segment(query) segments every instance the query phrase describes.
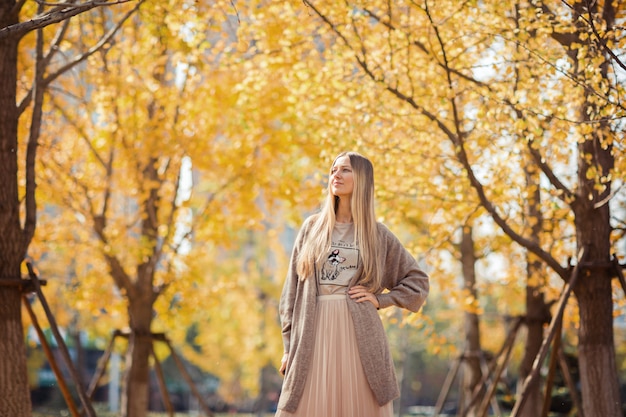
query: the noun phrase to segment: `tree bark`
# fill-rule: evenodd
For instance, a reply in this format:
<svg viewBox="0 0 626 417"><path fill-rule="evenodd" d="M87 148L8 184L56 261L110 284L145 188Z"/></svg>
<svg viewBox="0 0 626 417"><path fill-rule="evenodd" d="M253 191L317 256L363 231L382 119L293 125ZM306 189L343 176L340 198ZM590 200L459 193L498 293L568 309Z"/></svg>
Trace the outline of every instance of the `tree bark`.
<svg viewBox="0 0 626 417"><path fill-rule="evenodd" d="M0 389L2 393L0 397L0 417L31 417L31 409L30 393L27 375L26 362L26 348L24 342L24 338L21 313L21 294L17 288L8 288L0 287L0 333L0 358Z"/></svg>
<svg viewBox="0 0 626 417"><path fill-rule="evenodd" d="M137 267L137 278L135 283L128 292L128 311L131 330L126 363L127 369L124 382L124 393L122 401L122 417L146 417L149 406L149 397L150 355L152 351L151 325L154 312L153 305L159 294L154 287L154 280L157 262L160 256L159 247L157 242L159 221L158 216L160 201L159 192L161 181L156 170L157 159L153 157L149 159L142 173L144 179L149 186L148 195L140 206L142 214L141 236L145 238L151 255L144 259Z"/></svg>
<svg viewBox="0 0 626 417"><path fill-rule="evenodd" d="M460 405L464 411L467 407L476 387L480 383L482 376L480 359L482 354L480 338L479 317L475 312L467 311L464 314L465 351L463 359L463 377L462 382L464 403ZM476 275L475 271L476 257L471 226L463 227L461 246L461 259L464 283L464 290L467 296L477 301L478 295L476 284ZM475 417L481 402L477 402L464 414L469 417Z"/></svg>
<svg viewBox="0 0 626 417"><path fill-rule="evenodd" d="M27 246L20 219L20 202L18 192L18 154L17 135L18 113L16 105L17 67L17 54L19 38L5 38L0 41L0 279L3 284L21 277L21 265ZM27 376L25 346L21 310L21 289L17 286L0 285L0 371L0 417L30 417L31 413L30 391ZM10 12L15 6L15 0L1 0L0 5L0 28L17 22L17 15Z"/></svg>
<svg viewBox="0 0 626 417"><path fill-rule="evenodd" d="M526 290L526 318L525 323L527 331L523 356L520 365L517 391L518 397L521 392L524 382L532 370L533 363L542 345L544 334L544 325L550 322L551 318L549 307L546 303L543 291L545 284L542 262L530 253L527 253L526 258L527 279ZM526 204L527 217L531 223L531 232L530 239L540 245L540 236L542 228L543 220L540 204L540 174L531 157L525 167L526 182L529 198ZM536 382L527 392L528 398L519 414L520 417L535 417L542 414L543 394L540 383Z"/></svg>
<svg viewBox="0 0 626 417"><path fill-rule="evenodd" d="M577 244L579 250L584 247L588 250L589 267L582 268L582 275L573 289L578 301L580 320L578 349L583 409L585 417L622 416L622 411L616 363L613 327L613 302L611 282L614 275L613 269L606 266L611 260L611 232L609 198L611 194L611 181L602 182L598 179L608 176L614 167L613 145L606 139L611 136L611 129L606 120L600 119L602 108L588 87L584 92L584 99L578 111L578 118L581 124L593 123L594 128L578 146L578 195L572 206L575 217ZM591 19L600 18L607 27L613 27L615 20L615 11L611 2L604 2L602 13L598 9L598 3L581 2L576 4L576 12ZM607 79L610 59L600 44L602 40L591 37L586 43L590 54L605 57L598 69L603 81ZM601 85L587 79L585 64L579 61L575 46L569 44L577 78L597 87L603 94ZM584 26L579 29L580 39L589 29ZM594 169L597 175L589 175Z"/></svg>
<svg viewBox="0 0 626 417"><path fill-rule="evenodd" d="M124 377L124 393L122 397L121 416L126 417L146 417L149 406L149 388L150 364L149 360L152 349L151 326L153 312L151 300L137 300L129 301L128 311L130 318L131 330L126 358L126 371Z"/></svg>
<svg viewBox="0 0 626 417"><path fill-rule="evenodd" d="M616 363L613 329L613 310L611 280L614 272L606 266L611 260L610 221L610 211L608 203L595 207L596 203L604 200L610 193L609 185L601 194L594 186L594 181L586 178L586 174L589 164L583 155L593 155L594 165L601 168L603 172L609 172L614 162L610 146L605 149L601 146L600 139L596 138L580 143L579 176L580 197L574 205L578 247L587 247L589 251L589 267L584 269L574 289L578 301L580 321L578 349L583 409L586 417L600 417L612 415L621 415L622 411Z"/></svg>

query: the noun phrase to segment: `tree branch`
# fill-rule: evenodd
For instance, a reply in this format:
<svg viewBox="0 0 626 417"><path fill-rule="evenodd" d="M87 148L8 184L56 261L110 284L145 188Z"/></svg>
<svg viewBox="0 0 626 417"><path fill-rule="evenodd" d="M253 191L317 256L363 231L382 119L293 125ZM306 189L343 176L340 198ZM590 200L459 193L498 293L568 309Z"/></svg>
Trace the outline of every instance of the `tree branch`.
<svg viewBox="0 0 626 417"><path fill-rule="evenodd" d="M454 68L449 67L448 70L458 77L465 80L470 82L480 87L489 88L488 85ZM390 21L385 21L379 16L375 13L365 7L364 11L366 14L379 23L394 31L401 31ZM430 50L422 43L416 40L409 41L409 44L417 48L421 51L428 55L431 55ZM437 65L442 69L446 69L443 64L437 61ZM408 40L410 38L405 32L405 36ZM410 78L410 74L408 74Z"/></svg>
<svg viewBox="0 0 626 417"><path fill-rule="evenodd" d="M587 19L582 13L577 17L590 27L598 42L605 51L622 69L626 70L626 65L608 46L595 26L590 4L589 0L585 2L589 16ZM611 2L604 2L604 9L603 18L608 22L610 17L613 21L615 12ZM576 12L575 8L566 1L565 0L561 0L561 2L573 11Z"/></svg>
<svg viewBox="0 0 626 417"><path fill-rule="evenodd" d="M84 53L76 57L71 61L46 78L46 84L48 84L55 80L58 76L85 60L106 45L113 37L129 17L130 17L138 10L145 0L137 0L135 7L127 12L117 23L117 24L110 29L109 32L104 35L100 41ZM117 3L123 3L135 0L124 0Z"/></svg>
<svg viewBox="0 0 626 417"><path fill-rule="evenodd" d="M48 86L61 75L63 74L85 60L105 46L113 37L121 27L126 20L136 12L145 0L138 0L134 8L125 14L120 21L107 32L100 40L100 41L82 54L76 57L60 68L53 73L47 76L43 81L44 86ZM20 103L18 109L20 115L30 103L32 96L32 89L25 96ZM124 0L114 3L107 3L110 4L117 4L135 0ZM53 53L54 49L51 49L49 56Z"/></svg>
<svg viewBox="0 0 626 417"><path fill-rule="evenodd" d="M44 64L46 68L47 68L52 59L60 49L61 42L65 39L65 35L67 32L71 22L71 19L66 19L60 26L51 42L47 53L44 58Z"/></svg>
<svg viewBox="0 0 626 417"><path fill-rule="evenodd" d="M110 274L118 288L126 291L128 297L134 297L135 288L130 277L124 268L120 260L109 250L110 244L105 232L107 221L107 205L105 201L101 213L96 213L92 206L90 213L93 224L93 228L101 243L101 252L106 261L109 266ZM105 192L105 196L110 195L112 186L112 178L107 176L107 184Z"/></svg>
<svg viewBox="0 0 626 417"><path fill-rule="evenodd" d="M562 267L550 254L542 249L538 243L524 237L513 230L502 216L498 212L486 195L482 184L475 175L465 150L463 138L459 138L459 145L456 149L457 156L465 169L466 169L468 178L472 186L477 193L482 205L489 213L495 222L511 239L539 257L559 275L562 279L566 280L568 275L567 268Z"/></svg>
<svg viewBox="0 0 626 417"><path fill-rule="evenodd" d="M568 276L567 269L561 266L549 253L545 251L536 243L524 237L511 228L507 222L499 213L487 196L483 186L476 176L466 153L463 133L460 129L457 135L441 120L434 114L430 112L416 102L413 98L404 94L399 90L389 85L383 77L377 77L365 61L356 54L351 44L335 25L308 0L303 0L305 4L309 6L345 43L347 47L353 51L356 61L368 77L374 81L383 85L385 89L412 107L425 117L434 122L453 144L457 158L466 171L471 185L475 190L482 205L492 217L497 225L514 241L523 247L532 252L544 261L562 278L566 280ZM451 82L451 70L447 68L448 81ZM457 120L457 128L460 128Z"/></svg>
<svg viewBox="0 0 626 417"><path fill-rule="evenodd" d="M450 99L453 109L454 121L457 134L453 134L449 129L446 129L448 137L455 147L455 151L457 158L465 169L471 185L477 193L482 206L487 210L496 223L512 240L534 253L543 260L550 266L565 280L567 271L552 256L541 248L538 243L519 234L510 227L506 220L498 212L496 208L487 196L483 186L476 176L465 149L465 133L462 131L456 103L454 96ZM432 19L427 7L426 12L431 23L435 31L441 50L447 75L447 80L449 84L449 89L453 88L451 72L448 70L449 66L444 42L440 35L438 28Z"/></svg>
<svg viewBox="0 0 626 417"><path fill-rule="evenodd" d="M97 7L108 6L118 4L126 3L134 0L119 0L114 2L93 0L82 4L74 5L69 3L63 4L49 12L42 15L36 16L31 20L7 26L0 29L0 40L12 37L20 38L31 31L43 28L52 24L60 22Z"/></svg>
<svg viewBox="0 0 626 417"><path fill-rule="evenodd" d="M550 182L556 189L563 193L558 197L563 201L570 205L578 197L561 181L551 168L545 161L539 150L533 146L534 142L534 138L527 141L527 147L533 159ZM522 110L518 109L514 103L507 99L503 102L510 106L518 119L524 119L524 114Z"/></svg>
<svg viewBox="0 0 626 417"><path fill-rule="evenodd" d="M108 165L108 164L94 147L92 142L89 140L89 136L85 130L76 122L66 110L64 106L58 104L54 99L51 100L53 106L69 124L71 126L77 131L78 135L88 147L91 152L100 165L106 170Z"/></svg>
<svg viewBox="0 0 626 417"><path fill-rule="evenodd" d="M577 196L559 179L550 167L545 161L538 149L533 146L534 140L535 139L527 140L527 147L535 162L540 168L543 173L557 190L562 191L561 200L569 204L576 200Z"/></svg>
<svg viewBox="0 0 626 417"><path fill-rule="evenodd" d="M24 250L27 248L34 235L37 217L36 214L37 209L35 191L36 187L35 172L36 155L41 128L43 113L43 103L45 88L43 85L44 60L43 49L43 30L39 29L37 32L36 43L36 50L35 71L33 83L34 95L35 99L32 114L28 140L27 145L25 171L26 169L25 212L25 221L23 231L23 240ZM40 4L39 9L43 8Z"/></svg>

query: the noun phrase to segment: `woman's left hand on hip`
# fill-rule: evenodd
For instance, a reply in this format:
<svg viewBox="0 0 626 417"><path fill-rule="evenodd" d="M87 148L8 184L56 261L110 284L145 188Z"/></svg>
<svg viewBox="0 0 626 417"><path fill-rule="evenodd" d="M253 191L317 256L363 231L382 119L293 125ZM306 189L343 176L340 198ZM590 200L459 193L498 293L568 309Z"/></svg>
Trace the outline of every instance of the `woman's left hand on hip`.
<svg viewBox="0 0 626 417"><path fill-rule="evenodd" d="M358 285L349 289L348 292L349 296L358 303L368 301L372 303L378 310L379 304L377 297L372 293L365 287L360 285Z"/></svg>

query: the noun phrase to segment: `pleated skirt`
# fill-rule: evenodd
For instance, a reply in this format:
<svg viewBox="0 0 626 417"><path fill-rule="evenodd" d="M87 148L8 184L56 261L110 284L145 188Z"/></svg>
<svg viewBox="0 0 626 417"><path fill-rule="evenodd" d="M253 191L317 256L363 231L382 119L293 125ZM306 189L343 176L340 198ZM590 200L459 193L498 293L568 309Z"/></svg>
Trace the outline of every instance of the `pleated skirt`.
<svg viewBox="0 0 626 417"><path fill-rule="evenodd" d="M289 413L279 409L275 417L392 417L393 411L392 402L379 406L367 382L361 363L351 316L348 307L345 293L334 295L322 295L317 297L316 330L314 352L303 395L295 413Z"/></svg>

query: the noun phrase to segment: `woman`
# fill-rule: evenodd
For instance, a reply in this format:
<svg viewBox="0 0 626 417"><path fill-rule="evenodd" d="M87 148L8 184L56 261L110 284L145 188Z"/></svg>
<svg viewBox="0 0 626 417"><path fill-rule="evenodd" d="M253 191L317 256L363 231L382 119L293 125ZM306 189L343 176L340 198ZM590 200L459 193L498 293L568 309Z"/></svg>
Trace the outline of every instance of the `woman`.
<svg viewBox="0 0 626 417"><path fill-rule="evenodd" d="M391 417L393 413L392 400L400 395L385 332L376 310L394 305L417 312L425 301L429 288L428 276L418 266L416 261L389 230L376 220L374 208L374 176L371 162L357 153L349 152L338 155L330 170L327 198L321 212L310 217L303 224L296 240L291 259L291 264L280 299L280 313L285 353L279 370L285 375L276 417Z"/></svg>

